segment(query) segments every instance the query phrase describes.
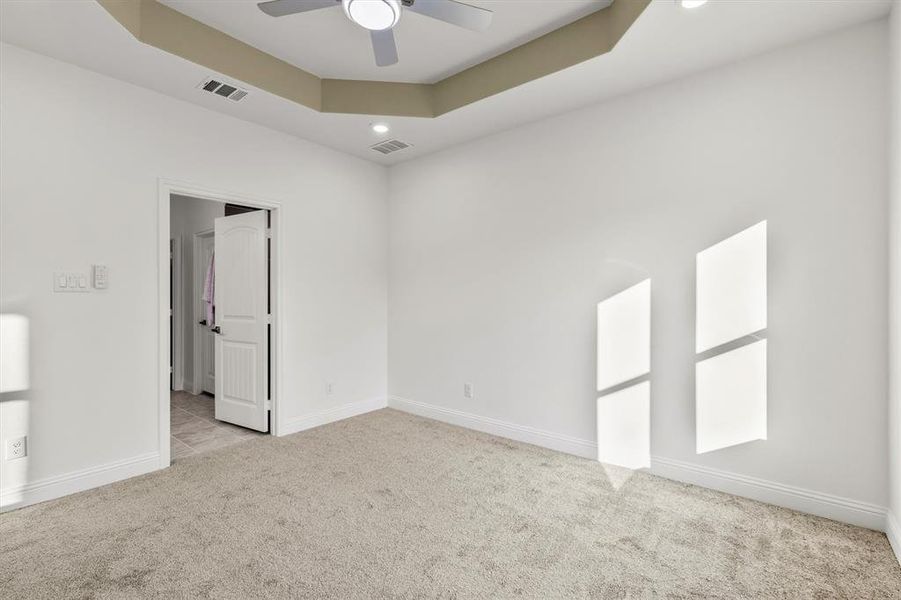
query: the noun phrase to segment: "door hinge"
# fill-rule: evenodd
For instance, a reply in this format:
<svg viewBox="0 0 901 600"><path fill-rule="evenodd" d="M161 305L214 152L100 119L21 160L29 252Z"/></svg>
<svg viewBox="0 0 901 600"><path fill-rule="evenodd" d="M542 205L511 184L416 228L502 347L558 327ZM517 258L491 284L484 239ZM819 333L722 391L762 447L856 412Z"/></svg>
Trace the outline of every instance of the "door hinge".
<svg viewBox="0 0 901 600"><path fill-rule="evenodd" d="M268 228L264 231L266 231L266 237L267 239L272 237L272 229L270 228Z"/></svg>
<svg viewBox="0 0 901 600"><path fill-rule="evenodd" d="M271 410L272 405L270 400L266 399L264 403L265 409L266 410Z"/></svg>
<svg viewBox="0 0 901 600"><path fill-rule="evenodd" d="M271 314L267 314L265 320L266 324L271 324L272 322L272 318Z"/></svg>
<svg viewBox="0 0 901 600"><path fill-rule="evenodd" d="M173 368L170 364L169 369L169 373L172 374L173 372Z"/></svg>

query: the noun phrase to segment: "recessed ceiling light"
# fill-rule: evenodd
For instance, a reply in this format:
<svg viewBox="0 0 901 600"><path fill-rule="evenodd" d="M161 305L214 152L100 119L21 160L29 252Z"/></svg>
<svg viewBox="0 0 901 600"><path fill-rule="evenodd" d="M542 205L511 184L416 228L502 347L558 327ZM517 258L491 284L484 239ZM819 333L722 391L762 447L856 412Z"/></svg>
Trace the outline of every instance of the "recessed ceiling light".
<svg viewBox="0 0 901 600"><path fill-rule="evenodd" d="M401 15L401 8L398 0L342 0L342 6L348 18L359 25L369 30L378 31L393 28L398 22Z"/></svg>
<svg viewBox="0 0 901 600"><path fill-rule="evenodd" d="M372 131L378 134L382 134L386 133L390 130L387 124L381 123L375 123L371 125Z"/></svg>
<svg viewBox="0 0 901 600"><path fill-rule="evenodd" d="M690 9L699 7L705 4L708 0L678 0L680 4L683 8Z"/></svg>

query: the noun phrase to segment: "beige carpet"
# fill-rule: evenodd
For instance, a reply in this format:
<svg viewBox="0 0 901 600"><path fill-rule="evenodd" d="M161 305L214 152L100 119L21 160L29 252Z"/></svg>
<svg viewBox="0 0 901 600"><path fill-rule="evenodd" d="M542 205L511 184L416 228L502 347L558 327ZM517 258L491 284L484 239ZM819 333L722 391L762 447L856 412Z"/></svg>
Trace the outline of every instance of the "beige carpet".
<svg viewBox="0 0 901 600"><path fill-rule="evenodd" d="M634 475L617 491L611 487L600 464L391 411L384 410L288 437L258 439L180 461L168 470L0 516L0 595L4 598L367 598L901 598L901 571L883 534L641 474Z"/></svg>

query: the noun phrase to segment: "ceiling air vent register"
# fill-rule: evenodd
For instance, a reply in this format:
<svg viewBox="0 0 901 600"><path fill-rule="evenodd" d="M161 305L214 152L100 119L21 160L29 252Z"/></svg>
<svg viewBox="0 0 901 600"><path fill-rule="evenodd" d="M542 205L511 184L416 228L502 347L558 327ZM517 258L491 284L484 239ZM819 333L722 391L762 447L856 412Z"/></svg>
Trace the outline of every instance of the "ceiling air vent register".
<svg viewBox="0 0 901 600"><path fill-rule="evenodd" d="M222 82L212 78L207 78L197 87L204 91L209 92L236 102L240 101L248 95L248 91L233 85Z"/></svg>
<svg viewBox="0 0 901 600"><path fill-rule="evenodd" d="M381 142L370 147L371 149L386 155L409 147L412 145L401 141L394 139Z"/></svg>

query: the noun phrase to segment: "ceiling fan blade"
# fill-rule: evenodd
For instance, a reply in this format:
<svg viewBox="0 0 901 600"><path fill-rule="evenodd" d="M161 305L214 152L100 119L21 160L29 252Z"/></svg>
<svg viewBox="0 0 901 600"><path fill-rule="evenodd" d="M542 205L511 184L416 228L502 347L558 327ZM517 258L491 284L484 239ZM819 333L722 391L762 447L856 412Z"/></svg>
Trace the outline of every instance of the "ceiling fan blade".
<svg viewBox="0 0 901 600"><path fill-rule="evenodd" d="M371 31L371 38L376 64L381 67L396 64L398 61L397 49L394 34L392 29L377 31Z"/></svg>
<svg viewBox="0 0 901 600"><path fill-rule="evenodd" d="M404 8L420 14L475 31L484 31L489 27L492 21L493 11L465 4L451 0L414 0L412 4Z"/></svg>
<svg viewBox="0 0 901 600"><path fill-rule="evenodd" d="M335 6L339 4L340 0L271 0L264 2L257 3L260 10L270 16L277 17L300 13Z"/></svg>

